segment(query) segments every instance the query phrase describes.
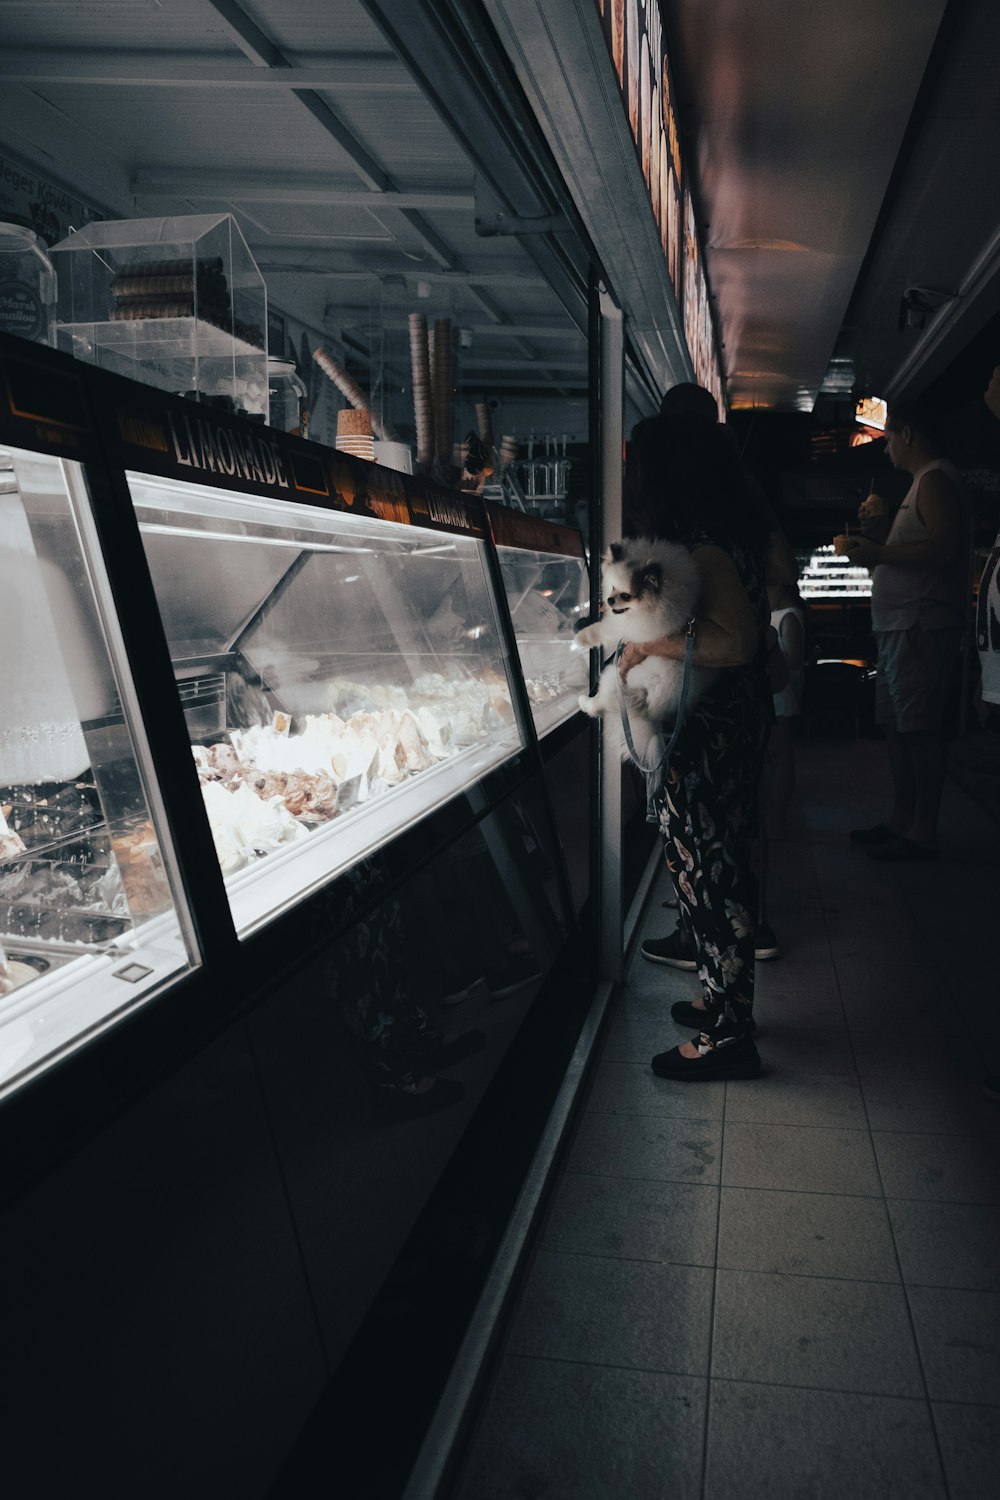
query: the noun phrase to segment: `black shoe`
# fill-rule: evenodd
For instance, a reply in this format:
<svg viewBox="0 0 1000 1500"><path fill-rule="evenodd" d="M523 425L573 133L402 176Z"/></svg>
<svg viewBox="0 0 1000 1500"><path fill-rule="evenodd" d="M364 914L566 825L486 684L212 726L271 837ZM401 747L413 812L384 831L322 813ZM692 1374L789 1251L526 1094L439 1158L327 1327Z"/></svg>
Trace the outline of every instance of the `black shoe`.
<svg viewBox="0 0 1000 1500"><path fill-rule="evenodd" d="M693 971L697 968L697 962L693 955L691 943L682 928L678 927L674 932L664 939L656 940L647 939L641 945L641 953L644 958L652 962L668 965L682 970Z"/></svg>
<svg viewBox="0 0 1000 1500"><path fill-rule="evenodd" d="M755 959L759 961L777 958L780 954L780 950L774 930L769 925L763 924L757 927L755 934Z"/></svg>
<svg viewBox="0 0 1000 1500"><path fill-rule="evenodd" d="M702 1031L708 1018L706 1011L695 1007L692 1002L684 1001L679 1001L672 1004L670 1013L673 1020L679 1025L688 1026L697 1031ZM751 1016L746 1026L747 1037L755 1035L757 1028L756 1022Z"/></svg>
<svg viewBox="0 0 1000 1500"><path fill-rule="evenodd" d="M683 1056L678 1047L654 1056L651 1061L652 1069L657 1076L677 1081L712 1081L736 1079L751 1079L761 1072L761 1060L755 1044L749 1038L716 1048L706 1055L692 1059Z"/></svg>
<svg viewBox="0 0 1000 1500"><path fill-rule="evenodd" d="M864 846L874 846L890 843L900 836L881 822L870 828L863 828L851 830L848 836L852 844Z"/></svg>

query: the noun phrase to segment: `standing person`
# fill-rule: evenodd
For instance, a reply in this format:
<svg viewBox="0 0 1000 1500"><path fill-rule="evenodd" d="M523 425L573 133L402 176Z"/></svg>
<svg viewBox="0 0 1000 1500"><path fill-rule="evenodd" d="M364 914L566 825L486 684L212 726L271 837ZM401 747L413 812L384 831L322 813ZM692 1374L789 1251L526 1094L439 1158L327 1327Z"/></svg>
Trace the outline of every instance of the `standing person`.
<svg viewBox="0 0 1000 1500"><path fill-rule="evenodd" d="M783 840L788 838L788 815L796 781L793 738L794 718L800 711L804 681L805 655L805 607L796 584L773 574L769 564L767 578L767 589L771 626L776 631L777 644L787 668L787 682L773 697L775 721L772 727L767 750L768 772L768 795L765 819L767 837L773 840Z"/></svg>
<svg viewBox="0 0 1000 1500"><path fill-rule="evenodd" d="M768 527L745 490L737 452L718 423L670 415L642 424L633 437L635 460L629 509L630 529L680 542L689 548L701 576L701 595L695 620L694 663L719 670L713 685L690 712L671 755L659 804L660 823L684 923L693 940L703 999L675 1003L670 1012L675 1020L698 1031L694 1040L653 1057L652 1068L660 1076L687 1081L756 1077L761 1061L753 1041L754 933L759 898L752 854L757 835L759 778L772 709L766 662L768 618L764 571ZM627 645L619 665L623 676L648 654L683 660L685 634L638 646Z"/></svg>
<svg viewBox="0 0 1000 1500"><path fill-rule="evenodd" d="M913 480L891 526L881 497L872 492L860 505L859 517L865 536L836 536L835 551L872 570L871 622L877 644L876 719L885 734L893 784L894 804L884 823L850 832L851 842L866 847L870 858L883 861L922 861L939 859L937 824L945 773L945 712L960 669L960 651L969 598L968 531L956 469L942 457L932 417L917 402L893 404L886 419L886 453L893 466L911 474Z"/></svg>

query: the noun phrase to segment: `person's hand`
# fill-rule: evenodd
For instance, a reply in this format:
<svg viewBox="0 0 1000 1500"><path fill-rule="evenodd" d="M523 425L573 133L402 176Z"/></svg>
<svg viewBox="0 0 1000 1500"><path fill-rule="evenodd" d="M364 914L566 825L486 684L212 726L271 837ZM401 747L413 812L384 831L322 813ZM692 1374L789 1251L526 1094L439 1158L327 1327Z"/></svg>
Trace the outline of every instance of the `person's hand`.
<svg viewBox="0 0 1000 1500"><path fill-rule="evenodd" d="M628 642L625 646L619 662L619 669L620 675L624 679L630 670L646 659L646 654L640 646Z"/></svg>
<svg viewBox="0 0 1000 1500"><path fill-rule="evenodd" d="M884 519L888 513L886 503L882 497L873 491L861 502L858 511L858 517L860 522L871 521L878 521Z"/></svg>
<svg viewBox="0 0 1000 1500"><path fill-rule="evenodd" d="M863 537L852 535L836 535L833 540L835 554L848 558L855 565L871 568L878 564L882 550L880 545Z"/></svg>

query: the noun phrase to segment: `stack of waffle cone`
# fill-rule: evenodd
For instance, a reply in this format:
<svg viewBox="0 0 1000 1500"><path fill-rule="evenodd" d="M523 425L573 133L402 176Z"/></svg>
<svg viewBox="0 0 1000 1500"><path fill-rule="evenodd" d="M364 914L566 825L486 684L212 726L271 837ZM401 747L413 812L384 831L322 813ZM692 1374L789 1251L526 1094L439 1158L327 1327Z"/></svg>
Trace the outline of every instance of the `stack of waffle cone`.
<svg viewBox="0 0 1000 1500"><path fill-rule="evenodd" d="M373 449L372 423L370 413L366 410L346 409L338 412L336 448L372 462L374 456Z"/></svg>
<svg viewBox="0 0 1000 1500"><path fill-rule="evenodd" d="M500 454L500 471L502 475L516 459L519 445L515 436L511 434L506 434L501 437Z"/></svg>
<svg viewBox="0 0 1000 1500"><path fill-rule="evenodd" d="M325 350L317 349L314 353L314 360L356 411L365 413L369 421L368 432L383 440L396 441L396 435L393 429L369 409L367 398L356 382L340 364ZM338 421L338 434L342 431Z"/></svg>
<svg viewBox="0 0 1000 1500"><path fill-rule="evenodd" d="M435 456L446 461L452 460L452 327L450 318L436 320L434 328L432 383L434 422L434 440Z"/></svg>
<svg viewBox="0 0 1000 1500"><path fill-rule="evenodd" d="M434 456L434 426L427 323L424 314L412 313L409 318L413 403L418 464L430 464Z"/></svg>

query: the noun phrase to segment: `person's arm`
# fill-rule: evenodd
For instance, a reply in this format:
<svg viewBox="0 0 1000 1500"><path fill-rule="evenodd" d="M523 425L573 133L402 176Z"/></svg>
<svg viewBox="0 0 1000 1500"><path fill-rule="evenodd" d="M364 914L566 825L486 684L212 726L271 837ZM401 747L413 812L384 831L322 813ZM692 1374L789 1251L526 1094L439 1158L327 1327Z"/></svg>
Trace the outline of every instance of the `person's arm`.
<svg viewBox="0 0 1000 1500"><path fill-rule="evenodd" d="M886 539L891 526L891 520L884 499L873 490L861 503L858 510L858 518L864 538L883 544Z"/></svg>
<svg viewBox="0 0 1000 1500"><path fill-rule="evenodd" d="M872 568L881 564L896 566L924 566L929 563L944 567L951 563L958 554L961 542L960 529L960 509L954 483L939 470L932 470L921 479L915 503L918 514L928 533L927 539L906 543L877 543L866 538L842 537L835 539L836 550L862 566Z"/></svg>
<svg viewBox="0 0 1000 1500"><path fill-rule="evenodd" d="M783 615L779 625L777 634L782 652L790 670L800 669L804 663L804 649L805 641L803 625L800 616L792 611Z"/></svg>
<svg viewBox="0 0 1000 1500"><path fill-rule="evenodd" d="M715 546L701 546L692 552L701 579L701 591L696 616L696 638L693 658L695 665L716 669L746 665L755 658L760 644L757 623L734 563L727 553ZM686 636L682 633L639 645L627 645L620 662L622 676L649 655L678 660L684 659Z"/></svg>

